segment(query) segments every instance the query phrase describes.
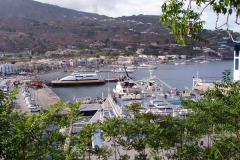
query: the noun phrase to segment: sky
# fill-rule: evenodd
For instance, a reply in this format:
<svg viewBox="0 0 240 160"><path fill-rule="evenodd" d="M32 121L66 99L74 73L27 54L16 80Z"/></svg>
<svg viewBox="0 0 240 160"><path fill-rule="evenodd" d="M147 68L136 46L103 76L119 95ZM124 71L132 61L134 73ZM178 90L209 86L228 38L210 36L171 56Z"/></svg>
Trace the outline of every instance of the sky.
<svg viewBox="0 0 240 160"><path fill-rule="evenodd" d="M116 17L127 16L143 14L146 15L160 15L161 13L161 7L162 3L166 0L34 0L39 2L46 3L56 5L65 8L74 9L74 10L87 12L100 14L101 15L105 15L111 17ZM211 8L208 7L203 13L201 18L206 21L204 28L209 29L215 29L216 23L216 16L212 11L211 13ZM235 19L235 16L231 16L229 21L230 25L230 29L235 31L240 32L240 26L239 26L234 23ZM221 15L219 19L219 26L226 22L226 15L225 17ZM225 29L227 28L222 28Z"/></svg>

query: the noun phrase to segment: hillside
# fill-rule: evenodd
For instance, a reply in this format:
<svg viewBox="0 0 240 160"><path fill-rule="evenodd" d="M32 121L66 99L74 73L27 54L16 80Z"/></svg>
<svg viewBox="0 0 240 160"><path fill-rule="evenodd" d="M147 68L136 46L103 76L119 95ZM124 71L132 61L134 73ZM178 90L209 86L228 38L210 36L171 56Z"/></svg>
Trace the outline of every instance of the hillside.
<svg viewBox="0 0 240 160"><path fill-rule="evenodd" d="M192 51L192 46L209 47L215 50L219 47L216 43L218 41L222 41L222 37L227 37L226 33L222 31L206 31L202 34L207 38L210 39L210 43L199 43L193 42L187 47L178 47L171 48L170 45L175 43L174 38L166 29L161 26L161 23L157 22L158 18L157 16L147 16L143 15L126 17L112 18L105 16L90 13L82 12L61 8L57 6L42 3L29 0L5 0L0 2L0 51L5 52L18 52L26 50L30 50L36 54L40 54L46 51L66 48L69 46L73 46L82 49L90 48L93 52L98 52L105 48L116 49L122 52L129 52L134 53L139 48L143 48L145 49L144 53L159 55L167 52L170 54L187 54L194 57L195 52ZM230 50L228 54L232 54Z"/></svg>

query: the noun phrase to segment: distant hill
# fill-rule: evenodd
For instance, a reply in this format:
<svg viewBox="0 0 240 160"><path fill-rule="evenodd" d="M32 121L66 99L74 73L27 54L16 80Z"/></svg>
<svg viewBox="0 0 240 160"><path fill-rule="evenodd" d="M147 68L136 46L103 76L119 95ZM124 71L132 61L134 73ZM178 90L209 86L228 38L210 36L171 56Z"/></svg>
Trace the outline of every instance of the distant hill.
<svg viewBox="0 0 240 160"><path fill-rule="evenodd" d="M40 54L46 51L66 48L70 46L81 49L91 49L93 54L108 48L118 50L126 54L133 53L139 48L143 48L145 49L144 53L159 55L168 53L169 54L187 54L191 56L195 56L203 53L192 50L193 46L208 47L218 51L219 45L215 45L217 41L221 41L223 37L228 37L227 33L223 31L204 31L203 36L210 39L210 43L203 43L191 42L189 46L185 47L171 47L176 43L173 36L167 29L163 28L160 22L158 22L158 16L150 16L142 15L125 17L111 18L106 16L90 13L76 11L34 1L30 0L0 0L0 51L5 52L17 52L29 50L36 54ZM225 53L232 54L231 49ZM240 36L237 32L234 36Z"/></svg>

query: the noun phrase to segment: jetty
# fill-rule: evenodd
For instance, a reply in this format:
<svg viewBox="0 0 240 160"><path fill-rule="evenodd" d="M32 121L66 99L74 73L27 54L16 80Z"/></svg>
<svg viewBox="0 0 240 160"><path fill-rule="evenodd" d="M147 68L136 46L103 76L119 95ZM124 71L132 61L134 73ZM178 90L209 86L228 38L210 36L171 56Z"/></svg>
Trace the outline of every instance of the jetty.
<svg viewBox="0 0 240 160"><path fill-rule="evenodd" d="M48 86L39 81L34 80L34 77L29 77L18 76L14 77L9 77L4 80L8 82L7 84L8 84L9 91L13 90L14 86L18 88L18 92L16 96L16 99L13 100L13 106L16 106L17 111L18 110L22 110L28 112L30 112L30 110L26 102L25 98L23 94L23 89L26 88L27 88L29 96L35 103L39 108L40 110L44 109L48 109L51 105L55 104L59 101L61 100Z"/></svg>

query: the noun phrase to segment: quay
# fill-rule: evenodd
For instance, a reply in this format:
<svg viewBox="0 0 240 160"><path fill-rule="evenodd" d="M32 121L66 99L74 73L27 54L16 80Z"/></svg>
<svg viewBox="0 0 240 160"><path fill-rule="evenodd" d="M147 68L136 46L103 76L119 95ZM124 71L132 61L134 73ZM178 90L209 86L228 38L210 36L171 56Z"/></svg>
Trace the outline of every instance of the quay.
<svg viewBox="0 0 240 160"><path fill-rule="evenodd" d="M23 88L27 88L29 92L31 97L34 101L37 106L38 106L40 110L45 109L47 109L52 105L56 103L61 100L47 85L43 84L39 87L35 86L31 86L30 87L29 82L33 81L35 82L32 77L21 76L18 76L14 77L7 77L3 80L7 82L9 90L10 92L15 86L13 85L17 83L15 82L18 82L18 85L16 87L18 88L18 92L16 96L16 99L13 100L13 106L15 106L17 110L22 110L26 112L30 112L30 110L24 98L22 91Z"/></svg>
<svg viewBox="0 0 240 160"><path fill-rule="evenodd" d="M37 102L39 106L43 108L41 109L48 109L51 105L55 104L59 101L61 100L47 85L43 84L43 87L39 89L32 89L32 94L35 94L36 98L36 104Z"/></svg>

